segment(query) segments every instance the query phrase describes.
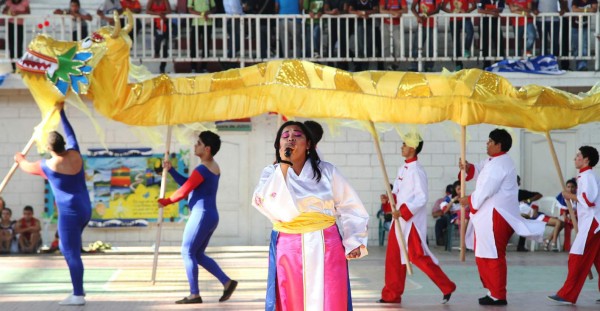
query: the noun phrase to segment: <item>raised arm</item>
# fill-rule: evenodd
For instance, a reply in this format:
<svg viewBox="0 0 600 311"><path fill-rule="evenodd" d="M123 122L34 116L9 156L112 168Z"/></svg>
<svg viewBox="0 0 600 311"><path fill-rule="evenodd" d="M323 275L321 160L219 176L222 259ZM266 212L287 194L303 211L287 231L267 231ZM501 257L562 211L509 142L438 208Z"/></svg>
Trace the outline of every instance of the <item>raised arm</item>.
<svg viewBox="0 0 600 311"><path fill-rule="evenodd" d="M72 149L77 151L80 152L80 151L76 138L74 131L71 125L66 116L64 109L62 109L60 113L61 119L63 125L63 129L65 133L66 136L67 150Z"/></svg>

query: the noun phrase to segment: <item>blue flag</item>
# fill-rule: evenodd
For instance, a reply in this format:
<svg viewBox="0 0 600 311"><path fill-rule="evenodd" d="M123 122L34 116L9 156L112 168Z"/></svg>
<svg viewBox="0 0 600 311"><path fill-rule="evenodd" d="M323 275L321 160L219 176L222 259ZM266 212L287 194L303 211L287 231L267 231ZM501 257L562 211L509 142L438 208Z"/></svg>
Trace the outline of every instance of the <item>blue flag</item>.
<svg viewBox="0 0 600 311"><path fill-rule="evenodd" d="M553 55L544 55L531 58L512 60L503 60L484 69L493 72L517 72L539 74L549 74L556 75L565 73L565 71L560 69L556 57Z"/></svg>

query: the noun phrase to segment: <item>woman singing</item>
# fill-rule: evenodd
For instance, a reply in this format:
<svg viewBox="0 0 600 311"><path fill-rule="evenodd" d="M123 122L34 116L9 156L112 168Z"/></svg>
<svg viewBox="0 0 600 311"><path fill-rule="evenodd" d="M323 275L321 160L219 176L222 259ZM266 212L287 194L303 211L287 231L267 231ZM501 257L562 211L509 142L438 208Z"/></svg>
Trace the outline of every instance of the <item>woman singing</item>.
<svg viewBox="0 0 600 311"><path fill-rule="evenodd" d="M274 145L277 163L266 167L263 171L258 186L254 192L253 205L273 223L274 228L271 239L266 305L266 310L348 310L352 307L348 274L347 259L359 258L367 254L367 231L368 215L359 197L340 173L332 164L320 160L315 149L314 140L310 132L302 122L288 121L282 125L278 131Z"/></svg>

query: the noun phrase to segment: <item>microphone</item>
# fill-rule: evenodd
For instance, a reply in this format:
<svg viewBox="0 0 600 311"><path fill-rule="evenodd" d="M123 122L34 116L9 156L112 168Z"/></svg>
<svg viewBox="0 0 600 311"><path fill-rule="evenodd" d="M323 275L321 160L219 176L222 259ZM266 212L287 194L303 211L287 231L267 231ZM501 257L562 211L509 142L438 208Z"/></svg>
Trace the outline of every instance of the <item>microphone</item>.
<svg viewBox="0 0 600 311"><path fill-rule="evenodd" d="M288 148L285 149L284 153L285 157L289 158L291 156L292 150L292 149L288 147Z"/></svg>

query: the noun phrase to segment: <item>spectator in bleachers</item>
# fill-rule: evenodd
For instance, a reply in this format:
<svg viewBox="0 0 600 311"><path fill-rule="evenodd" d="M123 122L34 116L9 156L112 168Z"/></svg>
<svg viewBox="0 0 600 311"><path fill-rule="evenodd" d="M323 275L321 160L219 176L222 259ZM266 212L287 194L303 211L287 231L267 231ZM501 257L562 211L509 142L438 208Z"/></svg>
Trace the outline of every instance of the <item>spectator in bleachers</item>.
<svg viewBox="0 0 600 311"><path fill-rule="evenodd" d="M563 216L564 230L564 234L563 251L570 251L571 241L571 232L573 228L573 223L570 214L568 210L567 204L561 192L557 196L556 198L560 206L560 215ZM574 178L567 180L566 185L567 191L573 194L577 194L577 180ZM571 207L573 208L576 219L577 219L577 201L572 199L571 203Z"/></svg>
<svg viewBox="0 0 600 311"><path fill-rule="evenodd" d="M275 30L275 21L271 19L261 18L258 27L259 27L258 31L260 35L260 41L257 47L259 50L258 58L268 58L278 54L274 51L276 44L272 38L275 38L276 31ZM275 9L275 4L274 0L265 0L264 2L261 0L245 0L243 6L247 14L253 14L272 15L276 14ZM254 28L252 30L252 36L258 40L258 34ZM257 27L254 23L251 27Z"/></svg>
<svg viewBox="0 0 600 311"><path fill-rule="evenodd" d="M379 13L379 8L377 0L348 0L348 13L357 15L358 17L354 28L358 43L358 51L354 52L361 58L371 58L376 56L375 38L373 36L375 21L370 15ZM355 62L355 71L361 71L369 68L368 63L360 62Z"/></svg>
<svg viewBox="0 0 600 311"><path fill-rule="evenodd" d="M168 58L168 51L170 36L170 32L169 21L166 15L171 14L171 6L168 0L149 0L147 4L147 14L160 16L153 19L154 29L153 28L154 38L154 58L161 58L160 53L162 44L162 58ZM161 74L165 74L166 62L162 61L159 68Z"/></svg>
<svg viewBox="0 0 600 311"><path fill-rule="evenodd" d="M383 46L383 56L388 58L392 56L397 59L400 58L401 52L401 33L403 29L400 24L400 18L403 14L408 13L408 6L406 0L379 0L380 13L386 14L390 14L392 18L383 18L383 36L382 40ZM399 69L399 66L393 62L386 67L386 69L395 71ZM393 47L393 53L392 55L391 47Z"/></svg>
<svg viewBox="0 0 600 311"><path fill-rule="evenodd" d="M120 15L123 11L123 9L120 0L105 0L99 7L97 11L97 15L99 16L102 26L109 25L114 25L113 11L117 11Z"/></svg>
<svg viewBox="0 0 600 311"><path fill-rule="evenodd" d="M11 59L19 58L23 55L24 21L22 18L12 18L8 20L8 27L7 34L9 49L9 54ZM2 12L4 15L14 16L30 14L29 0L8 0ZM16 67L14 62L11 62L13 71L15 71Z"/></svg>
<svg viewBox="0 0 600 311"><path fill-rule="evenodd" d="M422 40L421 42L423 46L422 50L423 52L422 57L427 57L432 58L434 55L434 40L435 20L432 16L438 13L441 7L441 2L439 3L435 0L414 0L411 6L411 10L422 30ZM414 31L412 39L412 47L411 56L415 58L419 57L418 52L418 31ZM430 73L433 69L434 63L433 61L425 61L425 71ZM408 71L418 71L417 62L412 62Z"/></svg>
<svg viewBox="0 0 600 311"><path fill-rule="evenodd" d="M471 48L474 36L474 27L471 18L457 17L450 18L450 25L449 30L452 34L454 47L454 57L457 58L461 56L468 58L471 56ZM474 0L445 0L441 9L446 12L452 14L460 14L469 13L475 10L476 6ZM464 68L463 61L455 60L455 70L457 71Z"/></svg>
<svg viewBox="0 0 600 311"><path fill-rule="evenodd" d="M588 33L590 17L586 16L581 17L574 17L572 26L571 37L572 56L577 57L586 57L588 54ZM587 13L595 13L598 9L598 0L572 0L572 12ZM587 60L579 59L576 63L576 71L587 71ZM579 38L581 36L582 44L581 55L579 49Z"/></svg>
<svg viewBox="0 0 600 311"><path fill-rule="evenodd" d="M197 51L199 50L198 43L202 43L202 50L204 55L200 55L200 57L204 56L208 57L210 54L210 49L212 46L212 30L213 22L209 15L216 12L216 5L214 0L188 0L188 10L190 14L200 15L200 17L192 19L191 31L189 32L190 56L192 59L192 72L208 72L206 62L199 62L193 59L197 57Z"/></svg>
<svg viewBox="0 0 600 311"><path fill-rule="evenodd" d="M505 6L504 0L478 0L477 6L478 12L483 15L480 21L480 28L479 33L482 55L485 58L492 56L491 53L491 48L495 48L498 54L505 58L505 42L503 34L498 27L499 21L498 19ZM483 62L483 69L489 67L492 63L490 59L485 59Z"/></svg>
<svg viewBox="0 0 600 311"><path fill-rule="evenodd" d="M242 35L240 31L241 21L239 18L233 17L227 19L227 57L231 58L235 56L240 56ZM225 14L237 16L238 17L244 14L241 1L239 0L223 0L223 3Z"/></svg>
<svg viewBox="0 0 600 311"><path fill-rule="evenodd" d="M516 38L515 39L515 51L517 56L531 57L533 54L533 49L536 38L536 33L534 25L534 19L531 15L532 9L532 0L507 0L511 13L522 15L519 17L511 17L510 19L515 29ZM523 50L524 43L523 45L524 39L525 41L525 50ZM523 37L525 35L525 40Z"/></svg>
<svg viewBox="0 0 600 311"><path fill-rule="evenodd" d="M545 55L551 54L558 58L560 55L560 17L554 16L555 17L544 16L537 18L536 25L539 37L541 38L541 53ZM560 8L559 6L559 2L554 0L533 0L533 14L536 15L540 13L560 13L561 17L566 11L566 2L560 0Z"/></svg>
<svg viewBox="0 0 600 311"><path fill-rule="evenodd" d="M79 0L71 0L69 9L57 9L52 13L59 15L71 15L73 23L72 25L73 29L72 34L72 41L78 41L87 37L88 35L88 26L87 21L92 21L92 15L82 8ZM81 29L81 33L79 33L79 29Z"/></svg>
<svg viewBox="0 0 600 311"><path fill-rule="evenodd" d="M300 58L302 54L302 25L300 19L288 18L280 18L279 23L279 35L280 47L279 56L283 58ZM279 15L296 15L301 14L301 10L303 6L303 0L275 0L275 12Z"/></svg>
<svg viewBox="0 0 600 311"><path fill-rule="evenodd" d="M19 250L23 253L36 253L38 249L41 245L41 225L39 220L33 216L34 214L33 208L30 206L25 206L23 210L23 217L16 223L15 228L15 233L18 234L18 238Z"/></svg>
<svg viewBox="0 0 600 311"><path fill-rule="evenodd" d="M9 208L5 208L1 210L0 231L0 254L5 254L10 253L12 244L14 240L15 236L15 231L14 233L16 221L12 220L12 212Z"/></svg>
<svg viewBox="0 0 600 311"><path fill-rule="evenodd" d="M338 19L332 19L330 24L328 23L324 26L328 27L329 42L331 46L332 55L328 57L336 57L345 58L347 55L347 39L349 36L348 28L346 24L347 18L340 18ZM324 0L324 14L337 16L336 15L346 14L348 9L347 0ZM338 61L334 66L343 70L348 70L348 62L344 61ZM339 37L338 34L338 28L339 30Z"/></svg>
<svg viewBox="0 0 600 311"><path fill-rule="evenodd" d="M324 7L324 0L304 0L303 7L305 13L309 14L310 18L306 20L306 27L305 36L306 40L305 45L306 46L305 57L308 58L312 57L315 58L320 58L321 38L321 29L320 22Z"/></svg>
<svg viewBox="0 0 600 311"><path fill-rule="evenodd" d="M121 6L123 10L125 10L129 9L132 14L139 14L142 12L141 5L139 1L140 0L121 0ZM135 43L134 38L135 40L135 36L139 34L142 28L142 23L140 19L134 17L135 21L135 26L129 34L130 37L132 41L132 44ZM121 22L122 26L124 23L124 19L122 19Z"/></svg>

